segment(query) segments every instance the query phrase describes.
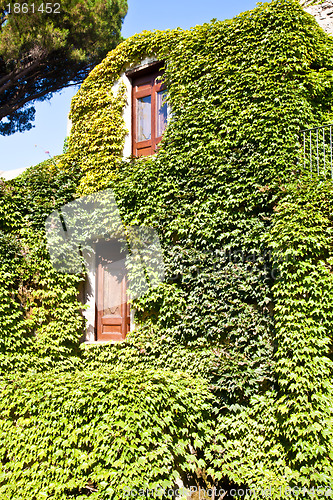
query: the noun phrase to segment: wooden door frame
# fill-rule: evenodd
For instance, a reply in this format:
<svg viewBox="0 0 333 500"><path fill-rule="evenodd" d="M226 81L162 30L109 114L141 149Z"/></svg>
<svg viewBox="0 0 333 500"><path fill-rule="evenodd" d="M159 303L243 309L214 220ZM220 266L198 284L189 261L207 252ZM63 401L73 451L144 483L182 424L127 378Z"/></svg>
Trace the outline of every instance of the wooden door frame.
<svg viewBox="0 0 333 500"><path fill-rule="evenodd" d="M163 71L161 69L164 63L158 62L159 63L154 63L143 69L126 73L131 80L132 94L131 98L132 110L131 114L132 120L131 130L132 134L132 155L137 157L140 150L147 149L149 155L154 154L162 138L162 136L157 137L156 122L156 97L158 92L164 89L163 82L160 81L156 82L156 78L163 75ZM151 140L137 142L137 99L141 97L146 97L150 95L151 97ZM148 88L142 89L136 89L136 87L146 82Z"/></svg>

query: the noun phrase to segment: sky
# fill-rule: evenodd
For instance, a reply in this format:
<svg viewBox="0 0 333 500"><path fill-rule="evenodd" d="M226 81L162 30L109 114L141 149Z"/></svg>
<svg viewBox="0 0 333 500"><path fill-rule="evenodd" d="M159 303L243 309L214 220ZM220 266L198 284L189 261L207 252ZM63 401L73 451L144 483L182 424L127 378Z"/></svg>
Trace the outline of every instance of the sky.
<svg viewBox="0 0 333 500"><path fill-rule="evenodd" d="M70 87L56 94L48 101L36 104L36 117L33 128L29 131L22 133L18 133L5 137L0 135L0 171L12 171L35 165L48 158L62 153L64 141L67 135L67 119L71 100L77 91L79 87ZM256 6L256 0L168 0L162 3L155 0L128 0L128 13L124 21L122 32L124 38L145 30L182 28L187 29L193 26L207 22L214 18L220 20L229 19L245 11L252 9ZM9 173L5 176L15 175L15 172Z"/></svg>

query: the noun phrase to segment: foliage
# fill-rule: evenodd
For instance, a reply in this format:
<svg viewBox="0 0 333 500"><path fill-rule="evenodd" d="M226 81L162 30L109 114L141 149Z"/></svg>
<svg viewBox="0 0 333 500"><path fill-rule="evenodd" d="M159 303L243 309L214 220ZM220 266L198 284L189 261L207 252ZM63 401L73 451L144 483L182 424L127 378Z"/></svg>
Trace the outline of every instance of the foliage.
<svg viewBox="0 0 333 500"><path fill-rule="evenodd" d="M297 178L297 135L302 128L328 120L331 112L332 92L332 41L316 26L315 21L292 2L274 2L226 23L215 23L198 27L190 31L158 32L135 37L123 43L90 75L73 101L73 144L81 144L80 129L84 123L92 130L100 115L99 107L91 108L93 119L86 123L83 114L88 95L103 96L125 68L137 61L143 53L166 61L166 82L172 119L164 138L162 147L154 159L145 159L120 165L113 161L113 167L118 174L110 184L99 174L87 165L84 146L81 150L79 161L84 175L80 183L80 193L90 193L90 183L100 188L110 185L116 190L125 221L129 224L148 224L158 229L164 245L168 281L135 306L142 312L143 328L147 332L144 344L139 344L136 334L137 351L130 342L120 349L103 348L102 362L118 363L158 363L166 349L176 366L181 362L203 370L221 399L221 421L217 440L225 451L222 457L214 459L213 480L220 481L226 476L239 484L245 483L255 488L275 487L275 495L283 498L283 487L325 485L323 476L305 472L322 467L329 478L329 467L324 458L328 445L317 455L318 463L304 455L304 470L298 470L299 462L294 460L285 442L289 432L302 447L300 436L294 436L294 417L282 424L278 388L280 364L284 361L279 357L280 325L272 316L272 306L279 302L273 287L280 263L277 248L269 249L271 227L279 224L273 216L274 206L288 189L287 183ZM322 369L328 361L323 350L318 360L318 368L326 381L328 376ZM292 371L286 361L283 368L294 378L297 372L297 360ZM307 409L299 407L307 417L300 426L313 425ZM263 437L266 444L260 462L257 453ZM314 443L306 436L307 447L312 448ZM152 332L162 333L162 343ZM261 434L258 430L259 415L262 421ZM285 280L282 286L287 294L289 289ZM184 342L186 349L176 347ZM331 427L327 418L326 431ZM147 314L153 318L147 323Z"/></svg>
<svg viewBox="0 0 333 500"><path fill-rule="evenodd" d="M61 360L70 367L75 361L78 342L82 334L83 322L81 314L81 306L77 296L77 287L81 277L59 274L53 269L48 256L44 226L45 217L53 210L71 200L74 194L78 173L73 169L71 173L62 169L55 159L28 170L18 178L1 185L0 212L1 236L2 240L0 273L1 287L1 330L0 365L2 370L10 371L20 369L25 370L28 366L43 369Z"/></svg>
<svg viewBox="0 0 333 500"><path fill-rule="evenodd" d="M85 120L77 120L74 111L71 116L75 125L68 139L68 150L65 160L70 166L74 160L80 167L81 171L90 173L90 177L82 181L86 187L79 189L79 193L88 194L107 186L114 176L115 167L120 164L120 160L124 145L125 136L127 132L123 122L122 113L125 103L125 87L121 84L114 94L112 87L112 80L102 89L93 89L84 95L83 109L79 110L85 114Z"/></svg>
<svg viewBox="0 0 333 500"><path fill-rule="evenodd" d="M264 498L266 489L271 487L274 498L286 498L285 487L326 487L333 474L331 454L331 313L331 183L305 177L298 160L300 155L299 130L331 120L332 109L333 41L295 1L275 0L229 21L208 23L188 31L178 30L138 34L118 46L92 71L73 100L71 114L73 126L65 154L52 165L38 167L22 179L5 184L1 212L3 238L14 266L5 268L9 274L7 298L17 305L9 319L5 310L0 317L12 323L4 332L4 341L10 345L8 330L15 328L9 357L11 370L36 369L36 386L46 382L40 373L45 367L55 369L69 392L68 401L82 393L92 373L125 374L151 375L164 372L166 366L181 371L194 388L204 378L207 401L213 391L216 402L207 417L206 442L200 453L206 457L195 474L208 485L235 484L256 490L253 498ZM163 248L167 280L135 303L136 328L121 345L79 345L81 333L79 306L74 290L82 277L57 275L48 261L42 224L46 216L56 207L76 197L112 186L125 225L148 225L157 229ZM126 131L122 114L127 99L120 75L147 55L166 62L165 80L172 116L159 150L155 157L123 160L122 153ZM13 459L6 478L10 489L23 468L14 465L14 457L24 453L13 436ZM75 476L73 488L84 488L89 478L75 475L77 466L68 464L68 473ZM84 418L89 418L89 405L95 402L88 394L84 408L77 403ZM82 372L78 380L62 373L73 366ZM58 498L62 498L64 483L55 480ZM98 386L96 399L105 399L105 388ZM191 416L194 408L187 397L184 405ZM188 423L182 431L188 440L192 430ZM305 488L298 495L308 499L311 495ZM29 283L21 295L16 293L20 285ZM30 315L30 295L37 296ZM61 404L55 400L54 413L61 412ZM135 481L144 482L144 467ZM133 456L128 443L123 443L124 451ZM115 392L123 379L113 379ZM34 391L27 377L27 395ZM37 337L31 326L41 324ZM166 478L161 461L159 477ZM9 365L2 364L3 373L8 373ZM150 446L158 450L158 438ZM51 488L51 479L47 479L44 487ZM105 493L101 484L97 495ZM46 171L45 183L39 178ZM25 206L29 198L32 210Z"/></svg>
<svg viewBox="0 0 333 500"><path fill-rule="evenodd" d="M95 65L100 62L110 49L115 47L121 38L120 33L122 21L127 11L127 0L97 0L86 2L76 0L52 1L46 4L32 0L20 0L14 3L4 2L0 6L0 121L0 134L7 135L32 128L35 111L33 106L27 107L32 101L48 99L55 92L69 85L81 83Z"/></svg>
<svg viewBox="0 0 333 500"><path fill-rule="evenodd" d="M271 244L274 250L275 258L280 260L280 269L279 278L274 287L277 341L276 368L278 387L277 413L279 421L280 433L283 437L288 459L292 465L294 483L305 487L322 486L330 486L333 473L332 449L333 437L333 387L331 382L333 370L332 355L332 327L333 321L332 302L333 298L332 251L332 222L333 190L331 182L320 182L316 179L295 183L277 206L274 218L274 225L271 232Z"/></svg>
<svg viewBox="0 0 333 500"><path fill-rule="evenodd" d="M207 398L207 385L202 381L194 381L186 374L162 370L146 371L133 369L63 374L46 373L37 378L33 376L20 380L2 383L1 406L0 456L4 465L0 485L0 498L31 499L53 497L59 499L77 498L122 499L127 492L138 490L135 499L147 498L147 494L139 491L173 487L178 476L192 473L205 462L197 455L209 437L211 403Z"/></svg>
<svg viewBox="0 0 333 500"><path fill-rule="evenodd" d="M332 273L332 217L333 187L331 181L312 179L305 175L285 189L274 209L272 224L267 242L271 245L273 261L279 266L278 276L273 288L276 340L277 348L275 355L276 390L259 397L254 397L248 407L218 419L217 439L207 452L206 459L214 465L208 471L216 481L225 475L239 484L244 483L252 492L252 497L263 498L268 495L273 498L285 498L289 494L303 498L317 498L324 495L329 496L333 471L332 455L333 389L331 382L333 366L332 359L332 296L333 292Z"/></svg>
<svg viewBox="0 0 333 500"><path fill-rule="evenodd" d="M206 470L216 484L225 476L239 486L235 489L240 493L233 496L240 498L246 496L240 492L248 491L247 498L262 499L267 498L280 499L288 497L287 488L295 486L292 480L292 471L288 462L279 431L276 414L276 397L274 392L267 392L264 396L253 397L248 407L219 418L217 422L215 439L206 450L205 458L210 467ZM292 491L289 496L298 497ZM303 497L307 498L306 491Z"/></svg>

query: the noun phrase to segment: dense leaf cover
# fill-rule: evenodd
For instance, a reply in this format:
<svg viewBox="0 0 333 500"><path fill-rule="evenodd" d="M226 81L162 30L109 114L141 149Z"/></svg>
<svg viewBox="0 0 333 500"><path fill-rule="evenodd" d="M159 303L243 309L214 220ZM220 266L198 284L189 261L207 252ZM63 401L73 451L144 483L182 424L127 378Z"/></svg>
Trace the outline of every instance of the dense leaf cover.
<svg viewBox="0 0 333 500"><path fill-rule="evenodd" d="M140 498L140 490L172 487L175 479L180 474L185 475L198 467L200 458L190 452L190 445L209 441L211 424L211 406L206 394L207 388L205 383L193 382L189 376L177 374L163 370L144 371L135 369L129 370L119 370L62 374L51 380L49 375L31 376L3 388L1 411L4 418L0 449L1 459L7 464L0 488L1 498L35 499L36 495L61 499L82 498L109 499L114 495L123 499L127 491L138 491L136 498ZM49 414L49 419L40 419L41 414Z"/></svg>
<svg viewBox="0 0 333 500"><path fill-rule="evenodd" d="M73 126L66 153L52 164L45 164L2 186L1 206L3 299L1 307L2 373L13 389L4 393L8 403L2 411L9 452L2 454L3 474L0 484L4 495L15 490L16 479L25 487L33 481L37 493L45 491L57 498L83 498L91 493L100 499L113 484L100 440L104 440L113 458L112 433L105 435L103 412L108 415L117 400L117 388L126 392L130 408L133 394L123 383L140 388L140 376L166 398L192 387L197 399L198 417L193 421L195 409L189 396L184 396L184 410L189 420L181 424L172 409L173 399L164 403L170 429L185 440L179 454L156 461L156 467L134 468L130 485L157 484L162 478L171 482L171 469L178 472L186 482L195 481L205 485L236 485L252 489L252 498L287 498L289 487L296 487L299 498L319 498L322 486L327 494L333 476L332 449L332 309L332 183L321 178L310 179L300 166L299 130L331 120L333 84L333 42L295 1L276 0L229 21L208 23L188 31L143 32L120 44L87 78L72 103ZM112 345L79 345L82 325L76 287L82 277L58 275L49 264L42 221L56 207L79 196L112 186L125 224L153 226L159 233L164 251L167 281L135 303L137 327L122 344ZM172 116L158 153L153 158L122 160L122 151L126 130L122 115L125 99L124 85L113 86L123 71L149 55L166 62L165 82ZM130 458L118 466L123 472L131 461L160 448L159 436L151 435L146 449L144 430L132 423L121 431L122 447ZM57 415L65 420L55 426L57 434L63 424L68 434L45 451L47 459L37 455L44 430ZM98 443L85 457L62 458L82 427L83 441L98 433ZM59 454L58 472L46 472L43 485L33 478L34 466L51 467ZM198 459L195 469L186 473L177 465L187 461L189 448ZM149 399L144 389L140 403L133 402L138 420ZM145 449L131 449L127 436L134 431ZM54 402L48 406L41 399L44 385ZM75 415L73 426L67 425L69 407ZM87 427L91 407L95 408L92 428ZM159 407L152 404L148 411L161 417ZM24 425L24 437L18 437L20 417ZM99 460L100 476L96 475L94 460ZM15 370L21 373L20 383L11 374ZM123 481L121 472L115 471L116 480ZM197 426L197 439L192 434L192 425ZM119 422L128 422L123 410ZM36 431L36 414L42 428ZM22 378L24 370L35 372ZM114 497L123 498L117 488Z"/></svg>

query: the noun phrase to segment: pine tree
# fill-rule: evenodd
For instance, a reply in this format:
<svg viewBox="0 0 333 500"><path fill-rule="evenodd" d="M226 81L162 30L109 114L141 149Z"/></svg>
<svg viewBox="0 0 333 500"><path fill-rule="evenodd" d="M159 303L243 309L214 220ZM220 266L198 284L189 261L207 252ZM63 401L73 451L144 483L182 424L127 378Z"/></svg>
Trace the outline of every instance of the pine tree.
<svg viewBox="0 0 333 500"><path fill-rule="evenodd" d="M13 3L0 2L0 134L7 135L30 129L35 115L34 102L49 99L53 93L67 86L81 83L88 74L105 56L107 52L115 47L121 39L121 30L122 22L127 12L127 0L67 0L44 2L44 0L17 0Z"/></svg>

